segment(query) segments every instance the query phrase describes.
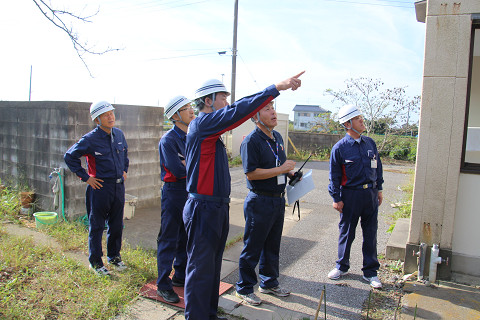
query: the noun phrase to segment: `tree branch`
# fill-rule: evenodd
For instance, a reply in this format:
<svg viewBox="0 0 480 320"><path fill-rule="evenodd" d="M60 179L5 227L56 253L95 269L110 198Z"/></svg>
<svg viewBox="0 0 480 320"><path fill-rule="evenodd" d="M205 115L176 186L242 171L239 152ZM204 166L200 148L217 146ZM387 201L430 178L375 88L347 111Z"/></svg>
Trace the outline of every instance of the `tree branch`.
<svg viewBox="0 0 480 320"><path fill-rule="evenodd" d="M43 0L32 0L44 16L53 24L58 28L65 32L69 37L78 56L87 70L90 76L94 78L84 58L84 54L102 55L109 52L114 51L118 51L121 49L110 48L109 46L106 50L97 51L92 47L88 47L88 42L81 42L77 33L74 32L72 28L67 27L67 26L62 18L62 15L68 16L78 21L85 23L92 23L89 19L97 15L99 11L91 15L87 16L79 16L71 12L62 10L58 10L54 9Z"/></svg>

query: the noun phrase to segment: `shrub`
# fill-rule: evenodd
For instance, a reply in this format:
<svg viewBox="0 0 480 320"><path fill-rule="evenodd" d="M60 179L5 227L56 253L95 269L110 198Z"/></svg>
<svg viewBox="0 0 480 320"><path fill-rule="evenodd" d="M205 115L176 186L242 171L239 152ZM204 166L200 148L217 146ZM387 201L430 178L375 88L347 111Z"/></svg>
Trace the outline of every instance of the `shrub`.
<svg viewBox="0 0 480 320"><path fill-rule="evenodd" d="M405 136L389 135L385 141L385 136L379 135L372 135L372 137L376 143L379 150L380 156L383 158L388 158L398 160L415 161L416 157L417 143L417 139L414 137Z"/></svg>

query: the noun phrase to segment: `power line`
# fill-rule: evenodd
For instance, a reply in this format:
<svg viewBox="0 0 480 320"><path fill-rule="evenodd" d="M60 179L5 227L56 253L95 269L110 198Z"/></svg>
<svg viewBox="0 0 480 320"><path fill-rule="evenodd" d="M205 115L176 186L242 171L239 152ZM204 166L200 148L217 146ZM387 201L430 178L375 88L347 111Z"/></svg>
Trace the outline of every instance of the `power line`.
<svg viewBox="0 0 480 320"><path fill-rule="evenodd" d="M244 64L246 69L247 69L247 71L250 75L254 83L256 84L257 88L261 88L260 87L257 82L253 75L250 71L247 64L246 63L242 57L237 53L237 54L240 58Z"/></svg>
<svg viewBox="0 0 480 320"><path fill-rule="evenodd" d="M341 3L355 4L362 5L380 6L389 7L409 8L411 8L415 7L411 4L409 6L407 2L395 1L390 1L386 0L386 2L391 3L396 3L405 4L406 6L391 4L376 3L368 2L361 2L350 0L323 0L326 1ZM376 0L379 1L383 1L381 0Z"/></svg>
<svg viewBox="0 0 480 320"><path fill-rule="evenodd" d="M118 7L118 0L110 2L114 6L113 10L122 11L129 11L130 15L132 10L139 11L143 10L158 11L164 11L181 7L189 6L207 2L212 1L219 1L217 0L196 0L198 1L190 0L181 0L167 1L160 3L162 1L146 1L138 3L127 3L124 1L119 1L124 3Z"/></svg>
<svg viewBox="0 0 480 320"><path fill-rule="evenodd" d="M202 53L186 55L178 56L165 57L157 58L148 59L148 61L163 60L172 59L183 58L197 56L207 55L211 55L218 54L217 52L211 52L207 53Z"/></svg>

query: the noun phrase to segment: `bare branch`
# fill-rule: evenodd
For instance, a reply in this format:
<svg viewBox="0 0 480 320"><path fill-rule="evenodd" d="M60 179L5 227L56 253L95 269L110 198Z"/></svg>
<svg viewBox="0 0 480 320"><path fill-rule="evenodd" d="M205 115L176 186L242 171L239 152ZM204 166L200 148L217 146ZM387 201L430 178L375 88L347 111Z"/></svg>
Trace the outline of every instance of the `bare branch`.
<svg viewBox="0 0 480 320"><path fill-rule="evenodd" d="M332 102L339 101L345 104L354 104L363 110L365 118L365 125L367 134L375 133L376 128L381 128L384 135L383 142L379 148L381 152L389 136L393 131L397 132L404 127L407 131L410 125L410 117L418 112L420 101L420 97L416 96L412 98L407 97L405 87L384 88L384 84L380 79L362 78L345 80L346 89L335 91L331 89L325 90L324 94L333 96Z"/></svg>
<svg viewBox="0 0 480 320"><path fill-rule="evenodd" d="M78 21L85 23L91 23L90 19L98 14L98 10L94 14L87 16L79 16L71 12L63 10L58 10L54 9L43 0L32 0L45 17L53 24L58 28L64 31L69 37L78 56L87 70L90 76L93 77L93 76L84 58L84 54L102 55L109 52L121 50L108 47L107 49L99 51L95 51L93 47L87 47L87 42L82 43L79 38L78 34L71 28L67 27L62 17L62 15L71 17Z"/></svg>

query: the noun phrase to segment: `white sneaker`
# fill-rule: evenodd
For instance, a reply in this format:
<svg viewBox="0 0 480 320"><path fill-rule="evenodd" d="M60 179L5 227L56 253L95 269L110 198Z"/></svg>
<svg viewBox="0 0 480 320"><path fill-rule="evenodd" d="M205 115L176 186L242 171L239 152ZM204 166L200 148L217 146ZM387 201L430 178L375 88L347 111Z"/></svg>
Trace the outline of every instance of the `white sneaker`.
<svg viewBox="0 0 480 320"><path fill-rule="evenodd" d="M363 276L363 279L369 283L372 288L381 289L382 287L382 283L380 281L377 276L369 277Z"/></svg>
<svg viewBox="0 0 480 320"><path fill-rule="evenodd" d="M108 263L113 266L116 270L120 272L123 271L128 268L124 263L122 260L118 259L114 259Z"/></svg>
<svg viewBox="0 0 480 320"><path fill-rule="evenodd" d="M237 292L236 291L236 296L241 299L247 304L252 305L260 305L262 302L262 300L256 295L253 292L249 294L241 294Z"/></svg>
<svg viewBox="0 0 480 320"><path fill-rule="evenodd" d="M93 270L97 275L104 276L109 276L110 274L109 270L105 268L105 266L98 267L94 267L91 265L88 267Z"/></svg>
<svg viewBox="0 0 480 320"><path fill-rule="evenodd" d="M259 291L260 293L271 294L281 297L285 297L290 295L290 292L287 290L279 286L275 286L277 287L267 288L265 288L259 287Z"/></svg>
<svg viewBox="0 0 480 320"><path fill-rule="evenodd" d="M338 279L342 276L348 273L348 271L342 271L336 268L335 268L328 273L328 278L333 280L337 280Z"/></svg>

